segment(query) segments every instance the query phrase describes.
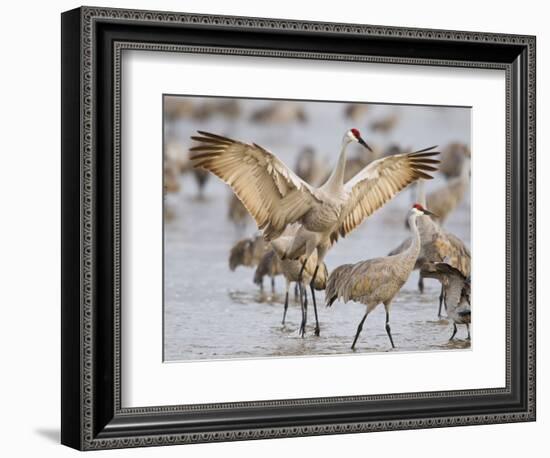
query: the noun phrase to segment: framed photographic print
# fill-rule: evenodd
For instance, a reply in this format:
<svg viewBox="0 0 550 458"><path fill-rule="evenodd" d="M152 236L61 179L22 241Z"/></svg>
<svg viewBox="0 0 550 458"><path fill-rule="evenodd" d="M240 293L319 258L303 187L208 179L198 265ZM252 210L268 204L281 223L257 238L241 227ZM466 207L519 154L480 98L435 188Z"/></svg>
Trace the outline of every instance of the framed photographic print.
<svg viewBox="0 0 550 458"><path fill-rule="evenodd" d="M527 36L83 7L62 14L62 444L83 450L528 421L535 420L535 37Z"/></svg>

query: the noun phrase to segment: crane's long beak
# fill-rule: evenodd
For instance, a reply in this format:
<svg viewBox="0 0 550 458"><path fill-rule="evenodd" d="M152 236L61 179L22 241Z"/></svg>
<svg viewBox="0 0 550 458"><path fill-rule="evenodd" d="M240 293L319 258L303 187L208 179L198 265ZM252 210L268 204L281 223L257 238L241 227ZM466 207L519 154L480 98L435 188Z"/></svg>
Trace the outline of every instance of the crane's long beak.
<svg viewBox="0 0 550 458"><path fill-rule="evenodd" d="M423 213L426 215L432 216L438 218L438 215L426 209L423 209Z"/></svg>
<svg viewBox="0 0 550 458"><path fill-rule="evenodd" d="M358 143L365 147L366 148L371 152L373 152L373 151L369 145L360 137L358 139Z"/></svg>

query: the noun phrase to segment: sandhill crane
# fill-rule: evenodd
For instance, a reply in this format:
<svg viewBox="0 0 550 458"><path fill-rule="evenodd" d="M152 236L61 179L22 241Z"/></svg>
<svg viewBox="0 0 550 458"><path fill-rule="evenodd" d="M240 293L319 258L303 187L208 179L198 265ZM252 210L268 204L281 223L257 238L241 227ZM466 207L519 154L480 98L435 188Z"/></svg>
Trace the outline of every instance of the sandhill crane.
<svg viewBox="0 0 550 458"><path fill-rule="evenodd" d="M403 147L395 143L388 145L384 150L382 154L384 156L390 156L398 154L402 154L405 153L410 152L410 149L406 148Z"/></svg>
<svg viewBox="0 0 550 458"><path fill-rule="evenodd" d="M264 255L258 264L255 271L254 276L254 283L258 285L263 289L263 280L265 276L269 276L271 279L272 292L276 291L275 290L275 277L283 274L282 266L281 261L274 251L270 248Z"/></svg>
<svg viewBox="0 0 550 458"><path fill-rule="evenodd" d="M207 182L209 178L209 174L207 173L203 170L193 170L193 175L197 184L198 191L197 198L199 200L204 200L204 189Z"/></svg>
<svg viewBox="0 0 550 458"><path fill-rule="evenodd" d="M351 120L357 122L367 113L369 109L369 105L366 103L350 103L345 106L344 110L344 114L346 118Z"/></svg>
<svg viewBox="0 0 550 458"><path fill-rule="evenodd" d="M427 262L440 262L446 259L449 264L458 269L466 276L470 276L471 255L469 250L466 246L459 238L440 227L433 219L433 217L422 216L418 219L417 224L421 239L421 250L414 268L419 269ZM426 200L423 179L416 182L417 190L417 202L424 207L426 204ZM396 248L388 253L389 256L401 253L409 247L414 237L408 237ZM441 317L441 312L444 296L444 291L442 287L439 299L438 317ZM423 281L424 277L422 271L420 272L418 285L420 292L423 292L424 286Z"/></svg>
<svg viewBox="0 0 550 458"><path fill-rule="evenodd" d="M172 168L175 174L181 174L190 168L191 164L188 153L185 149L181 142L172 136L166 140L164 147L164 166Z"/></svg>
<svg viewBox="0 0 550 458"><path fill-rule="evenodd" d="M389 317L392 301L405 283L413 270L421 248L420 234L417 225L417 217L423 215L430 215L431 213L419 204L414 204L409 213L409 224L413 232L412 242L407 249L397 255L376 258L350 265L344 265L334 271L329 278L325 295L327 306L331 306L337 299L342 299L345 303L351 300L365 304L367 308L366 312L359 324L351 348L354 349L358 338L368 314L377 307L380 303L384 304L386 315L385 328L391 344L395 348L389 323Z"/></svg>
<svg viewBox="0 0 550 458"><path fill-rule="evenodd" d="M168 165L165 161L164 165L163 184L163 189L164 209L163 216L166 221L170 221L174 219L176 215L174 209L170 205L166 198L166 194L171 193L176 193L180 191L180 183L178 178L179 176L172 166Z"/></svg>
<svg viewBox="0 0 550 458"><path fill-rule="evenodd" d="M164 167L164 177L163 184L165 193L175 193L179 192L180 188L179 175L176 168L172 164L165 160Z"/></svg>
<svg viewBox="0 0 550 458"><path fill-rule="evenodd" d="M242 113L241 105L238 100L234 99L228 99L226 100L222 100L218 102L217 107L217 112L226 118L230 119L234 119L239 117Z"/></svg>
<svg viewBox="0 0 550 458"><path fill-rule="evenodd" d="M307 183L311 185L316 185L321 183L326 176L326 168L320 160L316 156L315 150L310 147L304 147L299 153L296 162L295 171L298 176Z"/></svg>
<svg viewBox="0 0 550 458"><path fill-rule="evenodd" d="M272 285L272 291L274 291L274 278L281 274L285 277L286 283L284 309L282 322L283 326L285 323L289 300L289 292L291 283L296 282L300 289L302 312L302 323L300 327L300 333L303 337L305 333L305 327L307 319L307 293L304 289L304 283L307 283L312 276L315 265L313 256L307 263L302 278L302 285L299 284L299 274L301 267L300 261L295 261L287 260L281 261L274 250L269 250L264 256L257 267L254 276L254 283L263 286L263 277L270 276ZM326 282L328 275L328 271L325 264L323 263L317 275L313 285L315 290L324 290L326 286ZM316 329L317 336L320 329L317 324Z"/></svg>
<svg viewBox="0 0 550 458"><path fill-rule="evenodd" d="M287 258L280 260L282 272L287 282L286 287L286 291L285 308L283 318L283 325L286 315L286 311L288 307L288 295L291 282L295 282L299 285L301 308L302 306L302 322L300 328L300 333L302 337L305 335L305 329L307 322L307 285L309 284L312 296L316 323L315 328L315 335L320 335L320 328L316 303L314 297L314 290L325 290L328 273L325 263L317 263L317 253L315 250L308 259L303 255L296 260L292 260ZM274 251L280 259L292 243L297 233L300 229L300 225L295 223L288 225L282 235L275 241L270 242Z"/></svg>
<svg viewBox="0 0 550 458"><path fill-rule="evenodd" d="M422 267L421 271L425 277L434 278L440 281L444 290L445 303L447 311L448 317L453 323L453 332L449 340L453 340L457 332L457 324L466 324L468 334L467 336L470 340L470 331L469 326L471 322L470 287L470 277L465 277L459 270L444 262L426 263Z"/></svg>
<svg viewBox="0 0 550 458"><path fill-rule="evenodd" d="M369 127L373 131L377 131L383 133L387 133L393 129L397 125L399 118L397 114L391 114L388 116L371 122Z"/></svg>
<svg viewBox="0 0 550 458"><path fill-rule="evenodd" d="M238 241L230 250L229 263L230 270L233 271L239 266L253 267L257 266L260 261L269 248L269 246L260 235L255 235L255 236Z"/></svg>
<svg viewBox="0 0 550 458"><path fill-rule="evenodd" d="M374 161L364 168L344 185L346 150L350 143L357 142L372 151L356 129L350 129L343 135L341 151L336 166L326 182L320 187L313 187L302 180L288 167L272 153L257 144L249 144L199 130L200 135L191 137L200 144L191 148L194 165L210 171L229 184L255 220L265 239L275 244L287 226L298 221L300 226L290 244L287 244L281 258L295 260L305 255L302 267L314 251L317 255L317 265L312 277L314 281L319 266L323 261L328 249L337 241L339 236L344 237L408 185L419 178L432 179L428 172L438 170L433 166L439 162L432 157L438 154L430 147L416 152L384 158ZM312 290L314 308L316 308L315 296Z"/></svg>
<svg viewBox="0 0 550 458"><path fill-rule="evenodd" d="M206 101L194 109L192 115L195 120L204 121L215 116L220 116L230 119L236 118L241 114L241 109L238 101L234 99L222 100L214 100Z"/></svg>
<svg viewBox="0 0 550 458"><path fill-rule="evenodd" d="M164 146L163 159L163 187L164 197L168 194L174 194L179 192L181 188L180 175L184 163L189 161L187 154L179 142L172 138L167 140ZM165 200L164 211L164 218L168 221L174 219L175 215L175 212L169 201Z"/></svg>
<svg viewBox="0 0 550 458"><path fill-rule="evenodd" d="M364 168L375 160L381 157L380 151L375 148L368 150L363 148L362 151L356 151L354 155L346 159L344 175L344 183L346 183ZM318 182L322 184L327 181L332 171L327 169L323 178Z"/></svg>
<svg viewBox="0 0 550 458"><path fill-rule="evenodd" d="M466 156L463 160L460 176L449 179L444 186L432 192L427 195L427 205L437 216L435 218L442 226L449 215L462 201L470 181L470 158Z"/></svg>
<svg viewBox="0 0 550 458"><path fill-rule="evenodd" d="M297 121L303 123L307 121L307 117L304 108L299 104L287 102L275 102L252 113L250 120L256 123L271 123L280 124L293 122Z"/></svg>
<svg viewBox="0 0 550 458"><path fill-rule="evenodd" d="M242 203L236 196L234 193L231 193L229 197L227 218L235 225L238 232L242 234L245 228L250 217L247 210Z"/></svg>
<svg viewBox="0 0 550 458"><path fill-rule="evenodd" d="M439 172L443 174L447 179L460 176L463 162L466 157L471 157L471 153L469 147L463 143L455 142L445 147L442 151L441 156L441 163L439 167Z"/></svg>
<svg viewBox="0 0 550 458"><path fill-rule="evenodd" d="M328 276L328 271L325 263L322 263L314 280L313 275L317 266L317 262L315 254L308 259L302 273L302 259L290 260L286 259L281 261L281 268L286 281L286 287L284 308L282 324L285 324L286 315L288 307L289 293L290 286L292 282L297 282L301 294L302 320L299 333L304 338L307 321L307 283L314 290L321 291L325 289ZM316 320L314 334L320 336L320 328L317 310L314 306L315 320Z"/></svg>
<svg viewBox="0 0 550 458"><path fill-rule="evenodd" d="M172 122L191 116L195 107L194 103L190 100L183 97L175 96L166 96L163 101L163 106L164 114L168 122Z"/></svg>
<svg viewBox="0 0 550 458"><path fill-rule="evenodd" d="M176 140L175 138L171 138L166 142L164 150L164 155L165 169L168 165L171 168L174 175L185 174L191 174L196 182L197 184L197 199L202 200L204 196L204 188L209 178L209 174L203 170L194 168L190 160L188 151L184 149L180 141Z"/></svg>
<svg viewBox="0 0 550 458"><path fill-rule="evenodd" d="M164 100L164 113L167 121L171 122L186 118L192 118L196 120L203 121L209 119L210 117L218 115L229 119L233 119L239 116L241 112L241 108L238 100L232 99L215 99L207 100L200 104L195 101L179 96L166 96Z"/></svg>

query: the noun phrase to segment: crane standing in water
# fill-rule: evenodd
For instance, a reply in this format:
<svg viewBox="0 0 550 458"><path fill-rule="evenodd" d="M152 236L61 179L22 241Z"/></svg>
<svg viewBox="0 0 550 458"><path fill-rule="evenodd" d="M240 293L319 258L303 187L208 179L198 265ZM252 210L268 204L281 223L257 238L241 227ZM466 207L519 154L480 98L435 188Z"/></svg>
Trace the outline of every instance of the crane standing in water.
<svg viewBox="0 0 550 458"><path fill-rule="evenodd" d="M421 250L415 265L415 270L420 269L418 285L419 291L422 293L424 289L424 272L421 267L426 263L431 262L440 262L444 260L453 267L457 269L465 276L469 276L471 267L471 255L469 250L466 246L463 241L453 234L440 227L438 223L434 220L438 215L431 216L433 217L423 216L419 217L417 223L420 234L421 242ZM426 199L423 179L416 182L417 190L417 202L424 207L426 206ZM408 237L396 248L389 253L390 256L406 250L412 241L412 237ZM441 318L441 312L444 299L444 289L442 286L439 298L438 318Z"/></svg>
<svg viewBox="0 0 550 458"><path fill-rule="evenodd" d="M270 277L271 281L272 293L276 292L275 291L275 277L283 274L282 268L280 260L276 254L272 249L269 249L264 255L258 264L254 274L253 281L256 284L263 290L263 280L265 276Z"/></svg>
<svg viewBox="0 0 550 458"><path fill-rule="evenodd" d="M434 165L440 163L432 157L438 154L432 147L412 153L390 156L372 162L345 184L344 179L347 146L354 141L372 151L356 129L350 129L343 135L341 151L336 166L327 180L321 187L313 187L302 180L288 167L272 153L257 144L249 144L200 130L199 135L191 138L200 144L191 148L193 165L210 171L229 184L255 220L265 239L275 247L278 239L289 224L299 222L300 226L291 243L287 245L280 259L303 260L300 277L310 256L316 251L317 263L310 283L314 308L316 310L313 282L329 248L337 241L339 236L344 237L409 184L420 178L431 179L429 173L437 170Z"/></svg>
<svg viewBox="0 0 550 458"><path fill-rule="evenodd" d="M302 321L300 327L300 335L304 338L307 321L307 286L309 283L311 290L313 296L313 290L325 290L328 273L325 263L320 264L320 268L317 273L317 253L313 252L311 256L307 259L303 256L297 260L292 260L287 258L280 260L281 270L287 282L286 287L285 304L282 324L284 325L287 311L290 283L296 282L299 288L302 311ZM288 226L280 237L277 239L277 243L272 242L273 251L279 259L281 255L292 242L300 226L296 223ZM320 328L316 306L314 306L315 320L315 335L320 335ZM317 274L314 279L315 272Z"/></svg>
<svg viewBox="0 0 550 458"><path fill-rule="evenodd" d="M467 331L467 338L470 339L471 310L470 299L471 284L469 277L465 277L459 270L444 262L427 263L422 267L421 271L425 277L434 278L440 281L444 290L445 303L447 311L448 317L453 323L453 332L449 340L453 340L457 332L457 324L462 324L466 325Z"/></svg>
<svg viewBox="0 0 550 458"><path fill-rule="evenodd" d="M238 266L253 267L257 266L264 254L268 251L269 247L260 235L256 235L250 238L245 238L234 244L230 251L229 260L228 259L230 271L234 271Z"/></svg>
<svg viewBox="0 0 550 458"><path fill-rule="evenodd" d="M417 225L417 217L424 215L431 215L431 212L416 203L410 210L408 220L413 233L412 242L407 249L397 255L376 258L350 265L348 264L336 269L329 277L326 290L326 305L330 306L340 297L345 303L351 300L365 304L367 308L366 312L359 324L351 348L354 349L368 314L383 302L386 313L385 329L393 349L395 347L389 323L391 304L394 298L406 282L413 270L421 248L420 234Z"/></svg>

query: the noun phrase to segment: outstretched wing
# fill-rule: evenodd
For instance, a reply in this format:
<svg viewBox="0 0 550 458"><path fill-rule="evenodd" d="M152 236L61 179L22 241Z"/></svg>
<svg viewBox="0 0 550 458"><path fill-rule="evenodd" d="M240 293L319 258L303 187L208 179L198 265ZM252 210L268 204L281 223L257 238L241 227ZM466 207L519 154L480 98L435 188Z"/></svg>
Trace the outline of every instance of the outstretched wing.
<svg viewBox="0 0 550 458"><path fill-rule="evenodd" d="M432 157L440 153L433 151L435 146L414 152L390 156L372 162L364 168L345 184L345 190L350 194L342 215L342 222L339 228L339 234L343 237L360 225L363 220L385 204L409 184L420 178L427 179L434 178L426 172L432 172L438 169L434 166L440 162Z"/></svg>
<svg viewBox="0 0 550 458"><path fill-rule="evenodd" d="M201 135L190 137L200 144L191 148L194 167L201 167L213 173L229 185L254 219L268 241L279 236L288 224L295 222L307 212L316 200L313 189L273 154L257 144L248 144L222 136L202 131L197 132Z"/></svg>

